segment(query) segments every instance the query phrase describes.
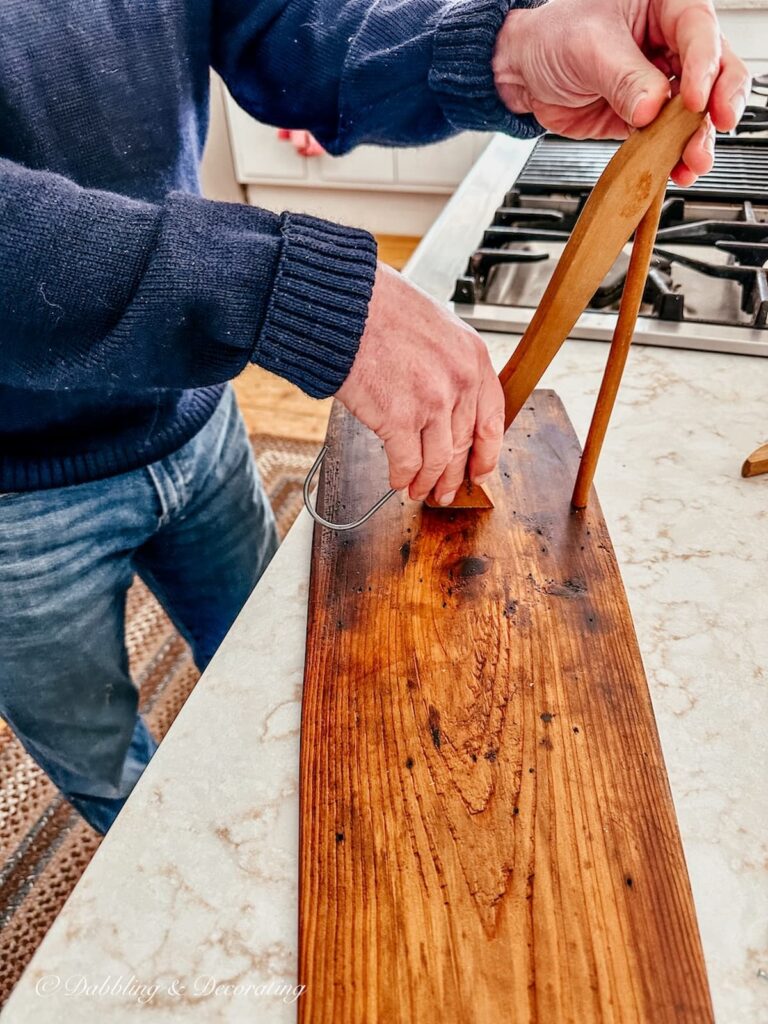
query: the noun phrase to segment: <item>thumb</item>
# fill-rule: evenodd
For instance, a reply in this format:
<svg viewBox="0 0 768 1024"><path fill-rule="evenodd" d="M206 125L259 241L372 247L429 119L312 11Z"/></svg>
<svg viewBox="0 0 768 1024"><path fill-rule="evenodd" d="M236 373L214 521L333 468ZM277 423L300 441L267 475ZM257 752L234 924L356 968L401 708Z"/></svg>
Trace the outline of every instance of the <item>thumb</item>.
<svg viewBox="0 0 768 1024"><path fill-rule="evenodd" d="M628 28L622 27L621 31L604 46L596 57L594 67L597 88L613 109L629 126L642 127L654 120L670 95L670 82L664 74L647 60L635 42Z"/></svg>

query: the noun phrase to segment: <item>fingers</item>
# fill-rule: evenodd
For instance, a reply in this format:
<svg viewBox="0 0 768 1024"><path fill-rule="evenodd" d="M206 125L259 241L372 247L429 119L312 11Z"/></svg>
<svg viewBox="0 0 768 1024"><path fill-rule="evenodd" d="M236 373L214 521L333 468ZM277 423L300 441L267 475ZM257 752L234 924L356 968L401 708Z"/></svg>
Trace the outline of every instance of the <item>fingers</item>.
<svg viewBox="0 0 768 1024"><path fill-rule="evenodd" d="M322 147L308 130L296 129L286 130L280 129L277 136L282 139L289 139L299 155L306 157L311 157L323 155L324 151Z"/></svg>
<svg viewBox="0 0 768 1024"><path fill-rule="evenodd" d="M710 93L720 70L721 52L721 37L715 12L708 0L677 0L671 6L680 9L675 20L674 40L670 40L679 54L681 63L681 74L680 93L687 108L694 111L706 110Z"/></svg>
<svg viewBox="0 0 768 1024"><path fill-rule="evenodd" d="M657 116L670 93L669 81L665 75L646 58L634 40L628 25L622 25L620 29L614 31L597 53L591 55L594 60L593 74L599 92L608 102L613 110L624 123L636 127L641 127L651 122Z"/></svg>
<svg viewBox="0 0 768 1024"><path fill-rule="evenodd" d="M714 160L715 130L708 116L688 142L682 154L681 163L688 172L685 176L685 182L675 177L676 183L683 184L687 187L695 181L698 176L707 173L712 167Z"/></svg>
<svg viewBox="0 0 768 1024"><path fill-rule="evenodd" d="M479 414L480 468L493 461L493 430L485 425L500 387L495 381L487 349L478 334L461 322L457 316L383 266L378 266L366 324L351 371L336 393L338 400L383 440L390 469L390 485L399 491L407 487L411 499L424 500L440 480L439 498L459 487Z"/></svg>
<svg viewBox="0 0 768 1024"><path fill-rule="evenodd" d="M681 187L686 188L693 184L697 180L697 175L692 172L681 160L673 170L670 176L674 183Z"/></svg>
<svg viewBox="0 0 768 1024"><path fill-rule="evenodd" d="M390 487L398 490L402 490L410 485L421 469L423 460L422 445L422 440L420 432L400 432L384 442L385 452L389 463Z"/></svg>
<svg viewBox="0 0 768 1024"><path fill-rule="evenodd" d="M722 40L722 51L721 70L710 96L709 109L712 120L717 129L724 132L732 130L740 120L744 112L751 86L751 77L745 64L732 51L727 41Z"/></svg>
<svg viewBox="0 0 768 1024"><path fill-rule="evenodd" d="M636 98L629 102L630 113L625 122L635 128L644 127L651 123L658 115L670 96L670 86L667 77L659 69L655 68L658 73L654 78L652 88L648 87L650 83L646 82L635 85Z"/></svg>
<svg viewBox="0 0 768 1024"><path fill-rule="evenodd" d="M414 500L424 500L435 485L453 456L453 441L450 415L446 414L430 421L421 432L421 444L422 458L421 467L409 487L409 496Z"/></svg>
<svg viewBox="0 0 768 1024"><path fill-rule="evenodd" d="M453 410L450 423L450 451L447 447L445 423L441 420L422 431L424 466L410 488L410 496L416 500L425 497L433 488L435 500L442 505L450 505L467 472L467 460L469 454L469 475L473 482L480 484L492 473L498 461L504 432L504 393L486 351L482 351L482 375L478 392L465 389ZM445 460L435 482L433 478L441 460Z"/></svg>
<svg viewBox="0 0 768 1024"><path fill-rule="evenodd" d="M490 476L498 461L503 440L505 410L504 393L498 378L491 369L484 379L478 399L477 408L477 417L469 465L469 474L472 481L477 484L481 484Z"/></svg>
<svg viewBox="0 0 768 1024"><path fill-rule="evenodd" d="M473 441L477 404L476 396L463 396L453 411L451 422L453 449L453 457L435 485L434 492L435 500L442 505L447 505L451 503L464 478L468 454Z"/></svg>
<svg viewBox="0 0 768 1024"><path fill-rule="evenodd" d="M481 484L486 481L493 471L499 459L504 433L504 394L499 380L488 361L476 402L468 400L459 402L452 417L453 457L434 488L435 498L440 505L450 505L464 478L469 454L469 476L474 483Z"/></svg>
<svg viewBox="0 0 768 1024"><path fill-rule="evenodd" d="M716 129L722 131L730 131L742 116L749 92L750 77L747 68L721 36L715 11L710 0L662 0L661 26L668 46L672 52L679 55L680 92L687 107L692 110L708 110Z"/></svg>
<svg viewBox="0 0 768 1024"><path fill-rule="evenodd" d="M629 134L625 120L619 117L604 99L600 98L584 106L579 107L576 113L572 107L554 104L536 104L535 114L540 123L549 130L573 139L625 139Z"/></svg>
<svg viewBox="0 0 768 1024"><path fill-rule="evenodd" d="M306 144L304 150L304 155L308 157L324 156L325 151L321 145L311 132L306 132Z"/></svg>

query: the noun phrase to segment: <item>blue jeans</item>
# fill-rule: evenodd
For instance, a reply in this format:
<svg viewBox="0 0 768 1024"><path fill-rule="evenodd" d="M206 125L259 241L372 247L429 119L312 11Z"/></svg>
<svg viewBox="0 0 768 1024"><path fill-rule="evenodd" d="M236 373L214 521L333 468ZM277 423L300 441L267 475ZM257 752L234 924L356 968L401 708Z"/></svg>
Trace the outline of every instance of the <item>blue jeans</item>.
<svg viewBox="0 0 768 1024"><path fill-rule="evenodd" d="M190 646L200 671L208 663L278 546L274 517L262 487L241 416L230 387L206 426L177 452L149 466L100 481L56 489L0 495L0 712L34 760L95 829L106 832L157 747L138 711L138 692L130 677L124 637L126 593L136 572L147 583Z"/></svg>

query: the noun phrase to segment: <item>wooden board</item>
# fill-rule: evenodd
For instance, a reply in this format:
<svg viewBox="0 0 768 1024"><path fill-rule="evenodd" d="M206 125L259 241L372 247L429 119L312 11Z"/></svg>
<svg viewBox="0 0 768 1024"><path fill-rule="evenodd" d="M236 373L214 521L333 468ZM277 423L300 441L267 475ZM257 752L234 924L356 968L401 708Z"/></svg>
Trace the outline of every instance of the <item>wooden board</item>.
<svg viewBox="0 0 768 1024"><path fill-rule="evenodd" d="M685 863L642 664L612 546L594 492L587 512L570 511L570 493L579 458L578 443L556 394L538 390L508 431L492 511L433 510L395 497L363 528L344 535L316 527L313 548L301 747L299 979L307 988L298 1005L301 1024L529 1024L712 1022L712 1012ZM321 514L343 521L368 507L386 484L386 461L379 441L336 404L317 502Z"/></svg>

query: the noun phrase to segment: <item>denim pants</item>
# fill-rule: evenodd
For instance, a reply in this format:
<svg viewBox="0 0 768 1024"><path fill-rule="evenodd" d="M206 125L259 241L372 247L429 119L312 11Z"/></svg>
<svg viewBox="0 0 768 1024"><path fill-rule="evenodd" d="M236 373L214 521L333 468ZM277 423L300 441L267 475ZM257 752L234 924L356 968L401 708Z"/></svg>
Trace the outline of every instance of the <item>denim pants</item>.
<svg viewBox="0 0 768 1024"><path fill-rule="evenodd" d="M65 796L97 831L106 832L157 747L138 710L138 692L130 677L124 635L126 593L136 572L148 584L191 647L196 665L201 671L208 663L277 548L277 533L232 389L228 387L210 421L180 450L149 466L89 484L0 495L0 711L28 752Z"/></svg>

